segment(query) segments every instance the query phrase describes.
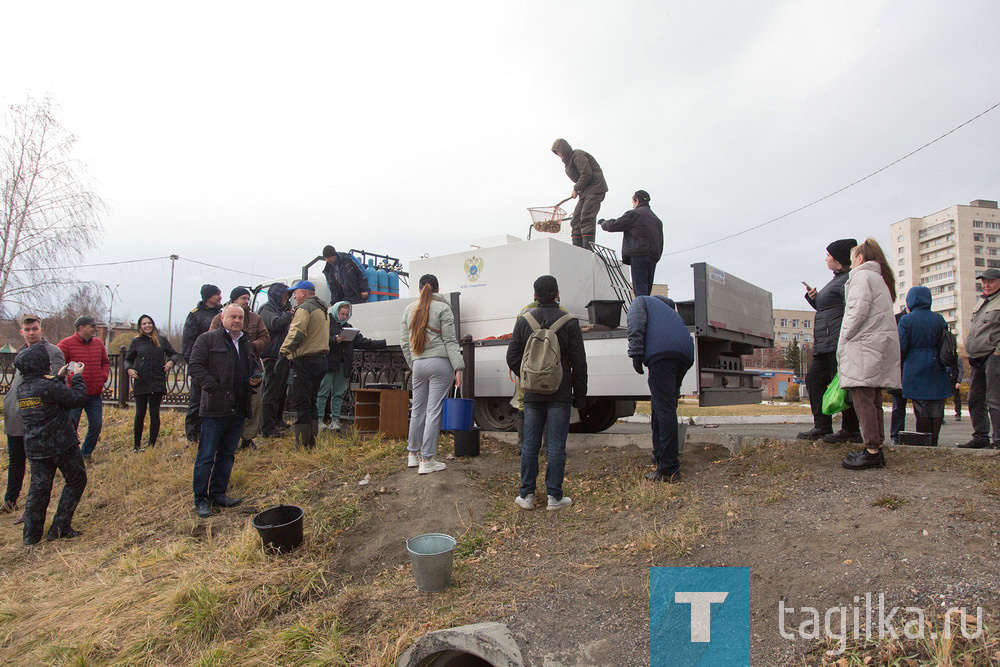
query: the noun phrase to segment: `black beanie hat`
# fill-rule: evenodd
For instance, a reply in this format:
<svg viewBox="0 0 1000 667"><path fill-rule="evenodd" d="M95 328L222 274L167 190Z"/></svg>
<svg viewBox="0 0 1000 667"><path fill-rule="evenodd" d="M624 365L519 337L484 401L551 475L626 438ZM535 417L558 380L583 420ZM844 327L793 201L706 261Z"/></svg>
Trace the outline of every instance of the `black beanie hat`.
<svg viewBox="0 0 1000 667"><path fill-rule="evenodd" d="M331 257L336 255L336 250L334 246L330 245L326 245L323 249L322 254L323 257Z"/></svg>
<svg viewBox="0 0 1000 667"><path fill-rule="evenodd" d="M221 294L221 290L218 286L210 284L203 284L200 291L202 301L206 301L210 298L216 294Z"/></svg>
<svg viewBox="0 0 1000 667"><path fill-rule="evenodd" d="M837 240L828 245L826 250L834 259L845 267L851 266L851 250L858 245L856 239L849 238Z"/></svg>
<svg viewBox="0 0 1000 667"><path fill-rule="evenodd" d="M539 303L549 303L554 301L558 292L558 284L556 278L550 275L543 275L535 280L533 286L535 295Z"/></svg>
<svg viewBox="0 0 1000 667"><path fill-rule="evenodd" d="M230 297L230 301L234 302L240 297L244 295L251 295L250 291L244 287L235 287L231 292Z"/></svg>

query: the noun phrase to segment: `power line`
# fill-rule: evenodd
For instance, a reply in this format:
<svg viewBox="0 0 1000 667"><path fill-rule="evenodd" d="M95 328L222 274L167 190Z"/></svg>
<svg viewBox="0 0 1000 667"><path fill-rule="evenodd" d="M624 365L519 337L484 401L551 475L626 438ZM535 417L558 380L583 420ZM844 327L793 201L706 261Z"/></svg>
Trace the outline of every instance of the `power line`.
<svg viewBox="0 0 1000 667"><path fill-rule="evenodd" d="M139 263L169 259L169 256L121 261L89 264L80 264L69 266L39 267L35 267L12 269L12 272L23 272L53 270L66 270L84 268L88 268L112 266Z"/></svg>
<svg viewBox="0 0 1000 667"><path fill-rule="evenodd" d="M701 248L734 238L779 221L813 206L871 178L939 141L990 112L1000 106L1000 101L992 106L954 128L901 157L869 174L822 197L782 215L732 234L704 243L681 250L665 253L664 256L679 254Z"/></svg>
<svg viewBox="0 0 1000 667"><path fill-rule="evenodd" d="M261 278L266 278L271 277L265 275L248 272L240 270L232 269L207 263L180 257L181 261L184 261L208 267L240 274Z"/></svg>

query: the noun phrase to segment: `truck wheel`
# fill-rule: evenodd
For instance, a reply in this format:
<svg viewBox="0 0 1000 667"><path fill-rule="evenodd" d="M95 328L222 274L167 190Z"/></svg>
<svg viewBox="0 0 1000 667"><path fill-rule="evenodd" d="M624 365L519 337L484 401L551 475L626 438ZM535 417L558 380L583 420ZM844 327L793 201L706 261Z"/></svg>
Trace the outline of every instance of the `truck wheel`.
<svg viewBox="0 0 1000 667"><path fill-rule="evenodd" d="M517 410L510 404L510 398L488 397L475 399L474 412L475 421L481 429L489 431L513 431L516 425Z"/></svg>
<svg viewBox="0 0 1000 667"><path fill-rule="evenodd" d="M570 425L570 431L576 433L595 433L603 431L614 425L617 420L615 399L588 399L585 409L580 411L581 422Z"/></svg>

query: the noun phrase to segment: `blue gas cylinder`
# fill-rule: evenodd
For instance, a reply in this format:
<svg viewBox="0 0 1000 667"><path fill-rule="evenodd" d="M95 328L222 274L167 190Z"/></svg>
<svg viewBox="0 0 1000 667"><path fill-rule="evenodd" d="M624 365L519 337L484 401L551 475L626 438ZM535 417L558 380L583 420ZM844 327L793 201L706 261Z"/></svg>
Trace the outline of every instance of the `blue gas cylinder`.
<svg viewBox="0 0 1000 667"><path fill-rule="evenodd" d="M358 267L364 270L365 267L360 258L354 255L351 255L351 257L354 261Z"/></svg>
<svg viewBox="0 0 1000 667"><path fill-rule="evenodd" d="M389 294L388 299L394 300L399 298L399 277L393 270L388 273L388 290Z"/></svg>
<svg viewBox="0 0 1000 667"><path fill-rule="evenodd" d="M376 272L376 278L379 292L378 299L380 301L388 300L388 273L382 268L378 268Z"/></svg>
<svg viewBox="0 0 1000 667"><path fill-rule="evenodd" d="M364 269L369 286L369 295L367 301L370 302L374 302L378 300L378 295L374 292L378 291L377 282L377 273L374 264L374 259L368 259L368 266Z"/></svg>

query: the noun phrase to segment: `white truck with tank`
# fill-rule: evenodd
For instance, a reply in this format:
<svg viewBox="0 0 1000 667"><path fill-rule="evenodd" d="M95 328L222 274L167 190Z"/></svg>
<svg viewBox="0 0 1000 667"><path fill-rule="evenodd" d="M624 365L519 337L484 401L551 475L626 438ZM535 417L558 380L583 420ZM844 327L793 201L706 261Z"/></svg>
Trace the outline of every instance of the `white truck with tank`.
<svg viewBox="0 0 1000 667"><path fill-rule="evenodd" d="M546 235L525 241L509 235L475 241L468 251L412 260L406 273L395 258L352 250L363 265L366 257L376 257L385 268L395 269L409 295L354 305L351 322L369 338L385 338L388 350L358 353L351 386L408 386L409 374L399 349L401 317L407 305L417 297L419 276L430 273L438 277L440 292L450 298L465 356L475 359L467 370L466 396L475 399L475 420L483 430L510 430L515 426L516 408L510 403L516 387L505 360L509 336L522 309L533 300L533 281L545 273L558 278L561 306L582 321L588 366L588 397L586 407L574 415L574 431L597 432L609 428L620 418L634 414L636 402L650 399L645 376L635 373L628 355L625 311L633 298L626 268L620 264L614 251L597 245L592 252ZM743 370L741 356L773 344L771 294L705 263L694 264L694 298L675 302L695 341L696 359L682 386L682 394L698 396L701 405L723 405L760 402L761 382L755 373ZM300 278L312 280L321 299L328 301L330 295L317 257L293 278L281 279L289 285ZM590 322L594 308L612 320L601 325ZM257 299L274 280L255 287Z"/></svg>

